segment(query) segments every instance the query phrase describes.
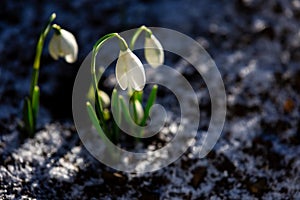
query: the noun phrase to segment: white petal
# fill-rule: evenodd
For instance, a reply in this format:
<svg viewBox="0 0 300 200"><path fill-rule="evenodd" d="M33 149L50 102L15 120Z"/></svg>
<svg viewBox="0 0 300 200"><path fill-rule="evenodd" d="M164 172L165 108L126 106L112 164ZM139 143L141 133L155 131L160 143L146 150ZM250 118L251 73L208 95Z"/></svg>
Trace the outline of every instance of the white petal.
<svg viewBox="0 0 300 200"><path fill-rule="evenodd" d="M59 56L59 44L58 46L59 42L58 44L59 37L58 39L59 36L55 34L54 34L49 43L48 49L51 56L54 60L58 60Z"/></svg>
<svg viewBox="0 0 300 200"><path fill-rule="evenodd" d="M69 63L72 63L76 61L77 60L78 50L78 46L75 38L73 34L63 29L61 29L61 33L60 48L62 55L60 56L64 56L66 61Z"/></svg>
<svg viewBox="0 0 300 200"><path fill-rule="evenodd" d="M155 68L163 64L164 60L164 52L161 44L158 40L154 35L149 36L151 37L146 37L145 40L145 57L148 63L154 68Z"/></svg>
<svg viewBox="0 0 300 200"><path fill-rule="evenodd" d="M139 59L133 52L129 50L126 57L127 72L127 78L129 83L132 88L138 91L142 90L144 88L146 81L145 73L143 65Z"/></svg>
<svg viewBox="0 0 300 200"><path fill-rule="evenodd" d="M76 57L75 54L69 54L65 56L65 58L66 62L70 63L74 63L77 59L77 55Z"/></svg>
<svg viewBox="0 0 300 200"><path fill-rule="evenodd" d="M60 30L61 35L60 40L60 48L62 49L60 49L63 54L68 54L72 52L74 41L75 39L73 35L69 32L63 29Z"/></svg>
<svg viewBox="0 0 300 200"><path fill-rule="evenodd" d="M117 81L121 88L121 89L125 90L128 86L128 82L126 72L127 69L126 68L125 56L123 52L121 50L119 56L119 57L117 61L116 68L116 77Z"/></svg>
<svg viewBox="0 0 300 200"><path fill-rule="evenodd" d="M60 57L64 57L65 59L68 63L72 63L76 61L77 60L78 52L78 46L75 38L73 34L61 28L60 33L61 34L57 34L55 33L50 41L49 46L49 52L52 57L56 60Z"/></svg>
<svg viewBox="0 0 300 200"><path fill-rule="evenodd" d="M125 50L127 51L120 51L119 59L118 59L116 67L116 78L121 88L124 90L128 87L128 84L135 90L139 91L143 89L145 85L146 80L145 76L145 72L143 66L143 65L136 55L129 49Z"/></svg>
<svg viewBox="0 0 300 200"><path fill-rule="evenodd" d="M139 91L143 90L143 89L145 85L145 71L138 67L135 67L133 68L127 72L127 77L130 85L134 90Z"/></svg>

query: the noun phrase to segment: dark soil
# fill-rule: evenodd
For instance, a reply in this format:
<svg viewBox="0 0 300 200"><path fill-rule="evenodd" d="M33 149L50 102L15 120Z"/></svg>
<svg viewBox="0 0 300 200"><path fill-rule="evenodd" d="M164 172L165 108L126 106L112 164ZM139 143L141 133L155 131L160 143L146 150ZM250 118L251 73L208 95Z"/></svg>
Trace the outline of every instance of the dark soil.
<svg viewBox="0 0 300 200"><path fill-rule="evenodd" d="M44 199L200 199L300 199L300 91L300 1L274 0L269 1L255 0L213 1L208 0L174 1L169 0L97 1L80 0L68 1L39 1L29 0L25 2L19 1L3 1L0 10L0 185L0 199L19 199L23 198ZM138 175L119 172L105 166L91 156L81 142L72 121L71 98L73 83L79 66L98 38L107 33L135 28L143 24L174 29L197 39L213 57L222 75L226 89L228 109L226 122L220 139L212 151L204 159L199 159L193 149L188 150L181 158L167 167L153 173ZM41 107L37 133L34 138L25 138L18 127L21 117L22 100L28 93L35 46L39 33L52 12L57 12L57 23L75 34L79 45L79 59L74 65L70 65L61 60L56 62L51 59L46 49L44 50L39 84L41 88ZM169 59L167 64L176 66L191 82L192 86L198 88L197 93L200 99L201 117L199 133L206 131L210 116L210 99L204 83L195 76L192 68L181 60ZM168 97L160 93L159 103L169 102ZM174 121L180 116L173 112Z"/></svg>

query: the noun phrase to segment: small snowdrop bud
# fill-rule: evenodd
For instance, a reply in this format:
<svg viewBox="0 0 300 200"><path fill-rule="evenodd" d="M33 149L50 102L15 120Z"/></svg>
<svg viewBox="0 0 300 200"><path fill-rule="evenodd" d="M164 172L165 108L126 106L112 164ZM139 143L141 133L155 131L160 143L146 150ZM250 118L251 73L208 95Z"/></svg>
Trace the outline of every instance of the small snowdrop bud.
<svg viewBox="0 0 300 200"><path fill-rule="evenodd" d="M131 101L130 104L130 110L129 110L131 115L134 116L136 114L136 119L137 121L135 122L139 123L141 122L144 116L144 111L141 103L139 102L141 101L135 100L133 101ZM136 110L136 113L135 112Z"/></svg>
<svg viewBox="0 0 300 200"><path fill-rule="evenodd" d="M60 28L56 23L53 27L55 30L55 32L49 43L49 52L51 56L54 60L58 60L59 57L64 57L65 61L69 63L74 63L77 59L78 50L78 46L75 38L73 34L65 30Z"/></svg>
<svg viewBox="0 0 300 200"><path fill-rule="evenodd" d="M120 51L119 57L117 61L116 68L116 77L117 81L122 89L124 90L128 87L130 87L137 91L141 91L144 88L146 80L145 73L143 65L137 56L128 48L124 51Z"/></svg>
<svg viewBox="0 0 300 200"><path fill-rule="evenodd" d="M101 99L102 106L105 108L108 108L110 105L110 99L108 95L103 91L102 90L98 90L98 94Z"/></svg>
<svg viewBox="0 0 300 200"><path fill-rule="evenodd" d="M153 68L157 68L159 66L163 64L164 60L164 52L161 44L158 40L153 34L148 34L150 35L146 35L145 40L145 57L147 61Z"/></svg>

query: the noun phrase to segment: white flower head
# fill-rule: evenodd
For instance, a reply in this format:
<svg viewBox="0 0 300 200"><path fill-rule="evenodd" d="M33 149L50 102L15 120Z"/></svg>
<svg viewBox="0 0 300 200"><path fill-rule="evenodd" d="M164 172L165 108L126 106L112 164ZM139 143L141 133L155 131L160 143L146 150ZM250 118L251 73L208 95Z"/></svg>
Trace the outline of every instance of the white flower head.
<svg viewBox="0 0 300 200"><path fill-rule="evenodd" d="M51 56L54 60L58 60L59 57L64 57L65 61L69 63L73 63L77 60L78 50L78 46L75 38L73 34L63 29L58 29L57 28L53 36L50 41L49 46L49 52Z"/></svg>
<svg viewBox="0 0 300 200"><path fill-rule="evenodd" d="M117 61L116 68L116 77L117 81L122 89L124 90L128 87L130 87L137 91L141 91L144 88L146 80L145 73L143 65L137 56L128 48L124 51L120 51L119 57Z"/></svg>
<svg viewBox="0 0 300 200"><path fill-rule="evenodd" d="M146 35L145 40L145 44L144 48L145 48L144 54L145 52L145 57L147 61L153 68L157 68L159 66L163 64L164 60L164 52L161 44L156 37L152 34L149 36Z"/></svg>

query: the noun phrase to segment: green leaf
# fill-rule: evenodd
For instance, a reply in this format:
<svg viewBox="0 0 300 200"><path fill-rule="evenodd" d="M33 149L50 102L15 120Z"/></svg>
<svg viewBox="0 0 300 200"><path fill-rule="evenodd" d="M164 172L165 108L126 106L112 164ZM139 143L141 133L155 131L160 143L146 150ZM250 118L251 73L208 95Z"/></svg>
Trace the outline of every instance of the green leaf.
<svg viewBox="0 0 300 200"><path fill-rule="evenodd" d="M138 100L142 105L143 92L144 91L134 91L133 95L135 100Z"/></svg>
<svg viewBox="0 0 300 200"><path fill-rule="evenodd" d="M94 93L95 92L94 89L93 83L92 83L89 88L87 95L87 99L92 102L94 102L95 98ZM96 80L100 80L99 79L102 75L104 71L103 67L100 67L98 71L98 74L96 76Z"/></svg>
<svg viewBox="0 0 300 200"><path fill-rule="evenodd" d="M96 100L95 98L95 109L96 109L95 113L98 119L101 126L102 127L103 127L105 134L106 132L109 136L110 132L109 129L108 129L104 114L104 112L101 101L101 97L99 95L97 91L95 93Z"/></svg>
<svg viewBox="0 0 300 200"><path fill-rule="evenodd" d="M118 97L117 91L115 88L112 93L112 110L114 113L115 114L114 119L117 123L118 124L122 123L121 122L121 119L120 104Z"/></svg>
<svg viewBox="0 0 300 200"><path fill-rule="evenodd" d="M23 109L23 118L26 132L27 132L30 137L33 137L35 126L34 128L33 115L30 99L27 97L26 97L24 102Z"/></svg>
<svg viewBox="0 0 300 200"><path fill-rule="evenodd" d="M133 116L133 119L136 124L137 122L138 117L137 114L136 107L134 102L135 102L134 98L131 98L129 102L129 111L131 116ZM133 94L132 97L134 96Z"/></svg>
<svg viewBox="0 0 300 200"><path fill-rule="evenodd" d="M97 87L95 93L94 91L95 95L95 104L96 112L99 119L99 114L103 112L103 109L101 97L98 92L98 91Z"/></svg>
<svg viewBox="0 0 300 200"><path fill-rule="evenodd" d="M92 123L96 129L98 133L104 142L107 143L107 139L108 140L99 123L99 121L97 117L96 113L90 102L87 102L86 104L89 117L91 119Z"/></svg>
<svg viewBox="0 0 300 200"><path fill-rule="evenodd" d="M117 91L115 88L112 93L112 104L111 109L114 114L113 124L113 128L114 134L116 140L119 138L119 134L120 130L118 126L119 125L120 125L122 117L121 119L121 117L120 104L118 96Z"/></svg>
<svg viewBox="0 0 300 200"><path fill-rule="evenodd" d="M32 106L33 120L35 126L36 123L38 114L39 106L40 91L38 86L35 86L33 91L32 100Z"/></svg>
<svg viewBox="0 0 300 200"><path fill-rule="evenodd" d="M130 98L129 105L129 109L130 113L133 117L135 123L138 124L142 120L141 118L143 117L144 113L142 106L142 99L143 91L134 91L131 96Z"/></svg>
<svg viewBox="0 0 300 200"><path fill-rule="evenodd" d="M119 95L120 107L122 111L125 121L127 122L130 127L132 123L132 119L130 114L129 109L124 100L123 96Z"/></svg>
<svg viewBox="0 0 300 200"><path fill-rule="evenodd" d="M103 116L105 121L108 121L110 118L110 114L109 110L105 108L103 111Z"/></svg>
<svg viewBox="0 0 300 200"><path fill-rule="evenodd" d="M152 89L149 96L148 100L146 104L144 115L144 117L141 122L140 125L145 126L147 119L148 119L151 107L153 106L156 100L157 93L158 87L159 86L155 85L152 88Z"/></svg>

